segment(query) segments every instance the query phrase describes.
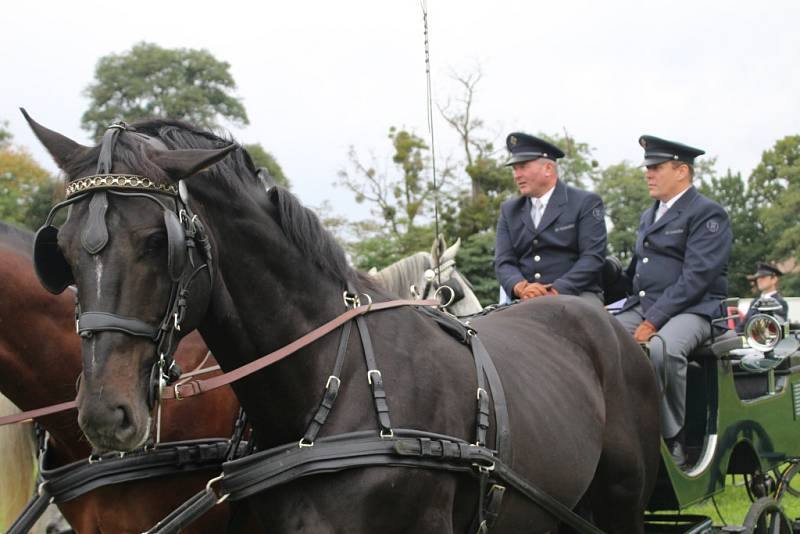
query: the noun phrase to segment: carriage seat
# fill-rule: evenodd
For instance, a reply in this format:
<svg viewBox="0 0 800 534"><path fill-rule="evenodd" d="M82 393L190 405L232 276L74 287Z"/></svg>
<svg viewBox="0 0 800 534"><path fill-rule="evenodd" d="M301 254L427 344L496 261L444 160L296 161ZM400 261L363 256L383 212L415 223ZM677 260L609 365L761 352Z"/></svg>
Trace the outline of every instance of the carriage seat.
<svg viewBox="0 0 800 534"><path fill-rule="evenodd" d="M713 342L709 339L695 349L689 356L689 361L701 361L709 359L715 360L726 356L731 350L741 348L745 345L743 338L731 330L727 330L722 334L713 338Z"/></svg>

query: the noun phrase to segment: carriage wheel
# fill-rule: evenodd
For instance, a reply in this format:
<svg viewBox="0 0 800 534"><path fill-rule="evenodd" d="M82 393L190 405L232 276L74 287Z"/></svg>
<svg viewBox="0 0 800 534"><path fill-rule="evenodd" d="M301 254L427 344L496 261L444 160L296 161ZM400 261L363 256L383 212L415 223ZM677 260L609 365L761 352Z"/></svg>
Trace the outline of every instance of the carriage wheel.
<svg viewBox="0 0 800 534"><path fill-rule="evenodd" d="M744 521L745 532L748 534L792 534L793 530L790 522L783 512L782 508L775 500L770 497L762 497L754 502L747 514Z"/></svg>
<svg viewBox="0 0 800 534"><path fill-rule="evenodd" d="M788 493L794 497L800 497L800 487L792 485L794 480L794 478L800 468L800 463L796 460L792 460L778 478L779 483L775 498L776 500L780 500L783 497L784 493ZM793 483L797 484L799 483L795 482Z"/></svg>

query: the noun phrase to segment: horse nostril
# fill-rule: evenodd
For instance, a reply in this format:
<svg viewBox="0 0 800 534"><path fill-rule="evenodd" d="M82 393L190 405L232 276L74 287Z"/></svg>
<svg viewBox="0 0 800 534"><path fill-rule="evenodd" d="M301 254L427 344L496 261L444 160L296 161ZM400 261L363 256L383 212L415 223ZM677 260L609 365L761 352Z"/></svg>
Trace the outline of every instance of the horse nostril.
<svg viewBox="0 0 800 534"><path fill-rule="evenodd" d="M118 405L114 410L114 418L118 423L118 428L121 430L127 429L128 427L132 426L132 421L130 415L129 409L124 405Z"/></svg>

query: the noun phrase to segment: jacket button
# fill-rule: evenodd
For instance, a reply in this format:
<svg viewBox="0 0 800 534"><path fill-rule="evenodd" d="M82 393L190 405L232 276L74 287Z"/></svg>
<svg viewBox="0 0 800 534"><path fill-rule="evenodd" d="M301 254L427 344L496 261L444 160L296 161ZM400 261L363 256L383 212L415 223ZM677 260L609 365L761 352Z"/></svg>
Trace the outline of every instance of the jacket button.
<svg viewBox="0 0 800 534"><path fill-rule="evenodd" d="M646 247L649 247L650 243L649 245L649 241L644 241L643 245Z"/></svg>
<svg viewBox="0 0 800 534"><path fill-rule="evenodd" d="M537 280L541 278L541 274L539 273L535 273L533 278Z"/></svg>
<svg viewBox="0 0 800 534"><path fill-rule="evenodd" d="M640 290L642 291L639 291L638 295L640 296L638 297L644 297L646 296L646 292L644 290Z"/></svg>
<svg viewBox="0 0 800 534"><path fill-rule="evenodd" d="M535 256L534 257L534 261L539 262L541 259L542 258L538 255L537 255Z"/></svg>
<svg viewBox="0 0 800 534"><path fill-rule="evenodd" d="M648 257L644 257L642 260L643 263L647 263L649 262L649 258Z"/></svg>
<svg viewBox="0 0 800 534"><path fill-rule="evenodd" d="M537 245L539 241L537 240L539 239L534 239L533 242L534 245Z"/></svg>

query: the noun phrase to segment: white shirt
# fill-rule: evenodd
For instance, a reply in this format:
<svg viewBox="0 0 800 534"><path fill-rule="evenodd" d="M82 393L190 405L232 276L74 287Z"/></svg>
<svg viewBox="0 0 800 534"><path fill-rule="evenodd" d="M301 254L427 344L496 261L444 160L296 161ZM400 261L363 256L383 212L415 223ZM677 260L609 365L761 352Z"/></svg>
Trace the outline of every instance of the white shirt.
<svg viewBox="0 0 800 534"><path fill-rule="evenodd" d="M659 204L654 221L655 222L659 220L663 215L669 209L676 203L678 199L686 193L691 186L688 187L676 195L666 202L662 201Z"/></svg>
<svg viewBox="0 0 800 534"><path fill-rule="evenodd" d="M548 191L538 198L540 205L540 209L537 220L536 208L535 201L537 197L531 197L531 201L532 205L531 210L531 217L534 223L534 226L538 226L538 224L541 220L541 218L546 209L548 203L555 189L555 185L548 190Z"/></svg>

